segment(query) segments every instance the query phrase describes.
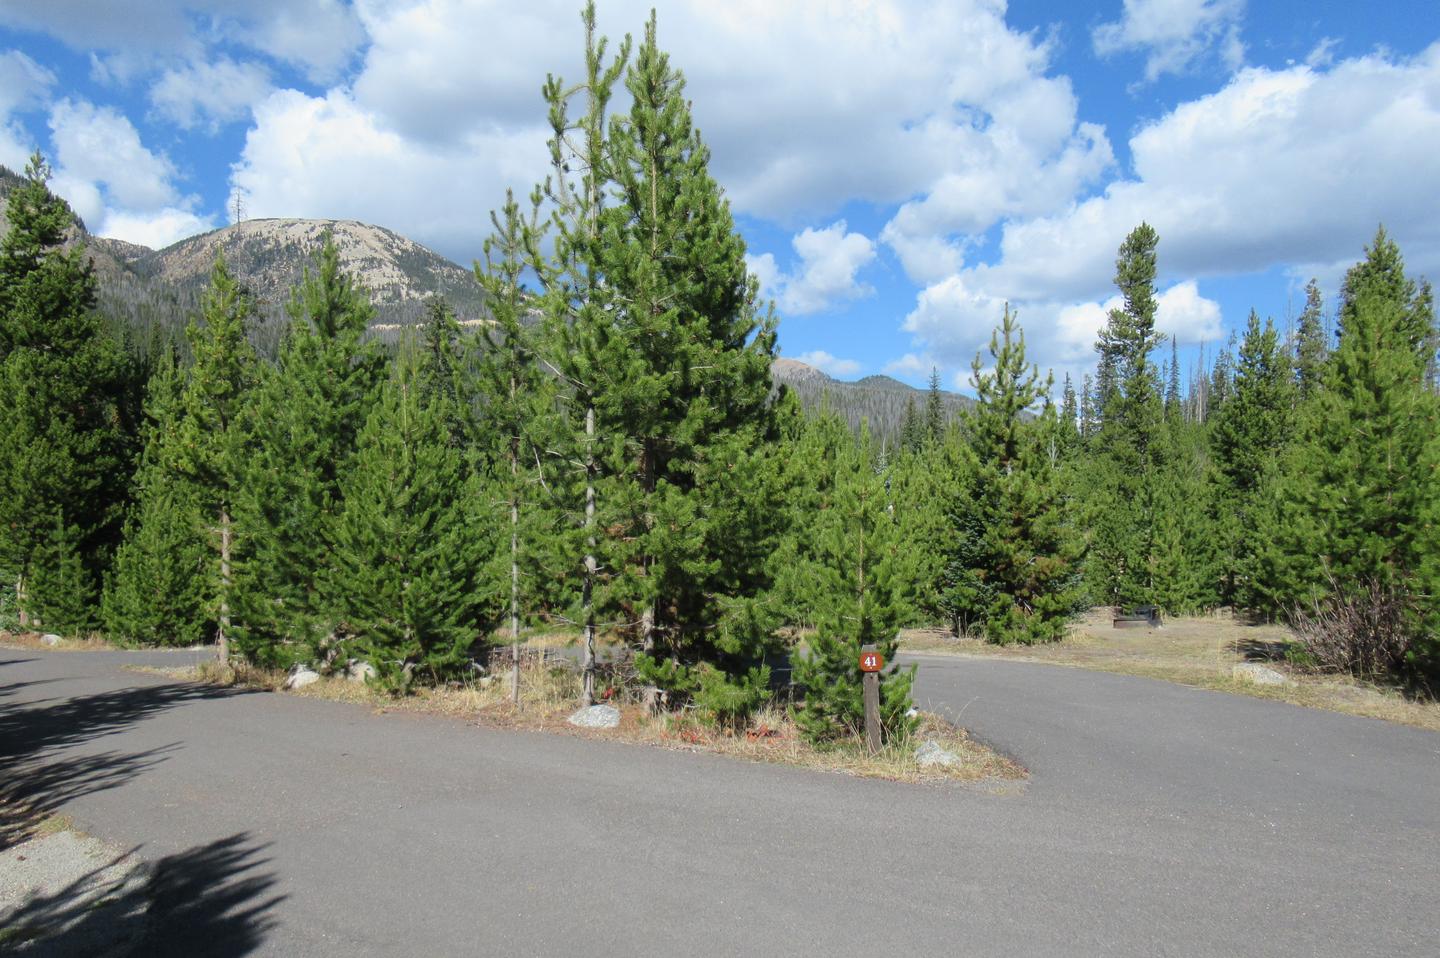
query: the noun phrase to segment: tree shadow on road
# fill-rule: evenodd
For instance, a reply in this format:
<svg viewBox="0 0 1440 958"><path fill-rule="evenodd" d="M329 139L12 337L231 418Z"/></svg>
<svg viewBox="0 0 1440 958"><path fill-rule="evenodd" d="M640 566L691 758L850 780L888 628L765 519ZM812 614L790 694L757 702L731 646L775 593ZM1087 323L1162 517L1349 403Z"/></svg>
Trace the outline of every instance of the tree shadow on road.
<svg viewBox="0 0 1440 958"><path fill-rule="evenodd" d="M195 701L223 699L253 693L247 690L191 683L169 683L159 685L113 690L59 700L46 700L55 704L33 703L0 707L0 760L10 763L125 729L159 712Z"/></svg>
<svg viewBox="0 0 1440 958"><path fill-rule="evenodd" d="M275 923L270 911L287 896L272 893L276 880L262 854L269 846L256 844L247 833L239 833L126 871L122 866L132 853L120 856L53 893L33 896L3 916L6 931L0 934L0 951L13 944L28 943L27 955L74 956L106 953L142 956L243 956L256 950Z"/></svg>
<svg viewBox="0 0 1440 958"><path fill-rule="evenodd" d="M75 755L66 750L91 740L122 731L162 711L191 702L247 694L247 691L187 683L169 684L114 690L62 699L0 704L0 851L22 840L37 822L81 796L121 786L163 761L178 743L139 752L126 753L115 751ZM8 688L11 694L26 682Z"/></svg>

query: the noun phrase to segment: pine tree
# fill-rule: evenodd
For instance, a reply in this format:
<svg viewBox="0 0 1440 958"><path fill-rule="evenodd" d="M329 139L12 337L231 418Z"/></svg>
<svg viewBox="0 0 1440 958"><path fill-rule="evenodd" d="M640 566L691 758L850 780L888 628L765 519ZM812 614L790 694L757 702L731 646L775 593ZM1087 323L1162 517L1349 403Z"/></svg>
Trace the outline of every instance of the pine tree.
<svg viewBox="0 0 1440 958"><path fill-rule="evenodd" d="M204 641L213 625L204 589L207 553L201 531L203 519L197 487L173 470L183 378L173 352L158 365L150 381L145 408L148 419L144 451L136 481L136 499L126 523L125 534L104 589L101 606L103 627L109 638L146 645L193 645Z"/></svg>
<svg viewBox="0 0 1440 958"><path fill-rule="evenodd" d="M1093 443L1098 462L1087 499L1094 532L1089 568L1094 596L1107 604L1125 605L1153 601L1159 495L1167 442L1159 382L1150 355L1162 338L1155 330L1156 300L1154 290L1158 236L1150 225L1141 223L1122 243L1117 257L1115 282L1123 297L1123 307L1111 310L1096 347L1100 355L1100 429Z"/></svg>
<svg viewBox="0 0 1440 958"><path fill-rule="evenodd" d="M1323 300L1316 280L1311 279L1306 288L1306 305L1299 318L1294 363L1294 378L1296 386L1296 397L1300 402L1309 399L1319 388L1323 379L1325 362L1329 351L1324 327Z"/></svg>
<svg viewBox="0 0 1440 958"><path fill-rule="evenodd" d="M508 549L496 554L505 564L502 576L508 588L508 614L512 653L511 693L518 706L521 621L533 618L540 610L547 554L553 547L553 513L543 495L549 443L555 424L553 379L545 375L537 351L534 332L523 323L530 306L521 283L527 265L539 260L537 246L542 234L536 213L524 217L512 194L508 194L500 214L492 213L493 234L486 240L484 269L477 263L476 276L489 295L488 304L493 323L486 331L487 341L473 385L487 431L500 445L487 453L489 477L505 512L502 520L508 527Z"/></svg>
<svg viewBox="0 0 1440 958"><path fill-rule="evenodd" d="M37 153L27 166L25 182L11 190L6 213L11 227L0 245L0 434L5 437L7 453L0 461L0 572L15 588L22 624L36 617L49 629L79 632L95 626L97 586L120 536L136 445L126 406L132 393L131 368L94 309L95 282L81 244L64 248L74 218L67 204L48 190L49 167Z"/></svg>
<svg viewBox="0 0 1440 958"><path fill-rule="evenodd" d="M1334 587L1362 590L1372 585L1391 593L1410 596L1433 618L1435 606L1434 556L1440 549L1440 528L1434 523L1435 502L1440 500L1440 400L1424 386L1425 342L1417 318L1418 291L1405 276L1400 254L1382 233L1367 251L1367 258L1347 275L1339 341L1327 364L1323 386L1302 411L1298 440L1273 491L1270 540L1257 559L1256 592L1268 609L1284 614L1316 595L1327 595Z"/></svg>
<svg viewBox="0 0 1440 958"><path fill-rule="evenodd" d="M744 479L770 474L759 462L771 454L770 367L775 340L773 315L758 312L756 283L745 273L744 249L725 199L708 172L709 154L691 122L682 79L656 45L654 16L625 78L632 108L606 129L603 111L628 49L608 68L593 33L593 7L587 7L587 109L573 138L566 108L570 91L551 83L557 269L541 270L553 343L551 360L567 383L574 456L585 472L587 548L582 603L589 647L598 607L606 610L634 636L643 677L682 696L699 690L701 665L723 674L707 680L718 701L720 682L735 682L741 696L752 696L754 671L774 641L758 600L769 583L764 573L772 533L765 488L742 488Z"/></svg>
<svg viewBox="0 0 1440 958"><path fill-rule="evenodd" d="M1242 340L1232 383L1232 396L1211 420L1210 443L1216 479L1215 491L1221 553L1222 602L1233 605L1246 600L1242 580L1253 561L1258 536L1262 533L1257 513L1258 499L1293 432L1293 389L1291 374L1274 326L1268 319L1262 327L1258 315L1252 311Z"/></svg>
<svg viewBox="0 0 1440 958"><path fill-rule="evenodd" d="M928 441L938 445L944 437L946 418L940 388L940 378L937 368L932 367L926 395L925 426Z"/></svg>
<svg viewBox="0 0 1440 958"><path fill-rule="evenodd" d="M905 415L902 421L900 433L900 444L903 449L912 452L920 452L927 443L928 431L920 416L913 396L908 399Z"/></svg>
<svg viewBox="0 0 1440 958"><path fill-rule="evenodd" d="M236 534L244 552L235 571L236 645L249 660L279 666L336 655L334 629L337 610L329 604L322 588L328 567L327 529L343 502L340 479L347 471L383 373L383 358L375 344L361 341L373 311L365 294L341 268L333 236L325 235L316 270L308 270L290 302L291 325L281 346L276 367L264 369L246 407L235 512Z"/></svg>
<svg viewBox="0 0 1440 958"><path fill-rule="evenodd" d="M254 311L250 298L231 275L222 256L218 254L211 271L210 284L202 299L199 322L192 320L185 331L194 362L180 400L177 432L166 465L190 484L205 518L205 530L212 559L203 578L205 598L214 610L218 656L222 663L229 663L234 556L234 516L239 483L238 455L245 406L256 379L256 358L247 338L246 326Z"/></svg>
<svg viewBox="0 0 1440 958"><path fill-rule="evenodd" d="M482 588L482 569L497 545L493 523L485 521L477 479L466 465L463 454L451 441L444 402L426 401L413 363L402 363L382 389L358 438L357 449L340 481L341 514L325 528L333 559L324 572L326 596L334 613L342 654L362 659L375 667L377 680L386 688L403 692L419 674L432 682L455 675L494 623L498 597Z"/></svg>
<svg viewBox="0 0 1440 958"><path fill-rule="evenodd" d="M914 578L908 567L914 553L901 536L884 474L877 469L876 449L865 426L858 442L845 443L832 465L835 473L830 493L812 520L815 526L813 552L804 569L817 604L813 614L817 628L795 666L795 680L804 690L804 700L796 712L796 722L807 737L818 744L860 737L864 728L863 693L858 663L861 648L874 645L888 663L880 685L882 740L903 741L913 732L913 721L906 717L915 668L902 669L893 663L900 625L906 612L905 584Z"/></svg>
<svg viewBox="0 0 1440 958"><path fill-rule="evenodd" d="M1045 642L1063 638L1067 621L1080 604L1079 562L1084 543L1077 535L1058 464L1046 446L1058 428L1054 406L1047 402L1039 418L1027 418L1029 411L1048 394L1049 384L1041 384L1038 369L1026 362L1024 338L1008 305L989 346L993 369L986 371L978 353L972 365L972 381L978 403L966 412L965 428L977 465L972 488L960 511L950 575L956 595L954 605L964 619L977 624L989 641L1001 644Z"/></svg>

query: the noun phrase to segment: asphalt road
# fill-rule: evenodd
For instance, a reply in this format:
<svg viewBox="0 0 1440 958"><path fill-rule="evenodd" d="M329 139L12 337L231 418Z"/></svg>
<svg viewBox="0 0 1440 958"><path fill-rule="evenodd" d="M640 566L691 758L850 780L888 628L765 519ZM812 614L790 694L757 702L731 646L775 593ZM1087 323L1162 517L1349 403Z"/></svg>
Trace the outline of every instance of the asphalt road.
<svg viewBox="0 0 1440 958"><path fill-rule="evenodd" d="M953 716L1032 770L1028 787L999 793L953 786L909 786L554 735L508 732L297 697L217 691L119 669L127 654L0 652L0 788L69 814L89 833L135 846L158 865L156 920L136 955L397 955L1437 955L1440 942L1440 734L1128 677L1014 662L923 658L916 698Z"/></svg>

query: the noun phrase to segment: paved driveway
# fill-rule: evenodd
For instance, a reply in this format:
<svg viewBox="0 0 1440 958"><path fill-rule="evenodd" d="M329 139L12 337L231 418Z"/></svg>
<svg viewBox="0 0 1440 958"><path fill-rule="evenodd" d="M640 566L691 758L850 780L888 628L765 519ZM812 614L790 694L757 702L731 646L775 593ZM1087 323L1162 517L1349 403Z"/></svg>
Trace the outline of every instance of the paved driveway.
<svg viewBox="0 0 1440 958"><path fill-rule="evenodd" d="M924 658L916 694L922 703L947 711L1031 768L1033 779L1019 792L895 784L554 735L491 730L437 717L372 714L363 708L291 696L217 691L120 670L127 653L0 652L0 787L70 814L93 835L141 846L141 854L162 863L152 934L136 954L237 955L934 955L1433 955L1440 951L1440 734L1128 677L1013 662Z"/></svg>

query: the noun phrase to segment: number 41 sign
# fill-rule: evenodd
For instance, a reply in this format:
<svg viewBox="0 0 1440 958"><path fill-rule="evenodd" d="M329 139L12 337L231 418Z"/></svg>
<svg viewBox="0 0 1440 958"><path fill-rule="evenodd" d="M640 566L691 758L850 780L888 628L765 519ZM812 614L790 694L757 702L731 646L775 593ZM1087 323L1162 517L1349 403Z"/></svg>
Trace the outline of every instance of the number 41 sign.
<svg viewBox="0 0 1440 958"><path fill-rule="evenodd" d="M860 653L859 663L859 667L862 672L868 673L881 671L884 666L884 661L883 657L879 652L873 651L864 651Z"/></svg>

